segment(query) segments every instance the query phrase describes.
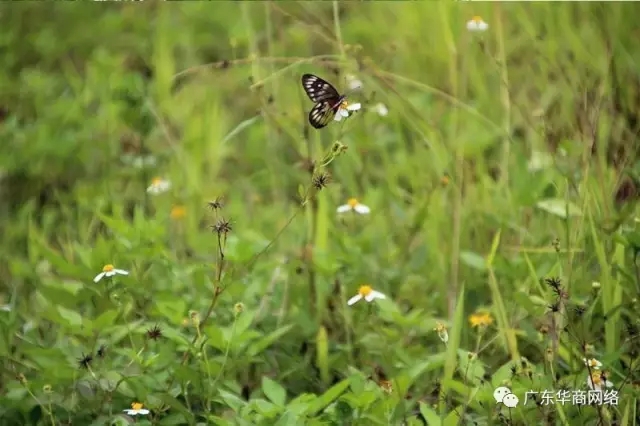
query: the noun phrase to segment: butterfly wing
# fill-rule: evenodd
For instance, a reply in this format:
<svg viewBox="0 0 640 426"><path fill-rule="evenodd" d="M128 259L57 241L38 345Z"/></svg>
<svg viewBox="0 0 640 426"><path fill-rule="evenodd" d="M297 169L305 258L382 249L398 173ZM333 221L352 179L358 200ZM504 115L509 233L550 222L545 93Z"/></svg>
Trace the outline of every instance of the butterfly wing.
<svg viewBox="0 0 640 426"><path fill-rule="evenodd" d="M316 103L321 103L325 101L335 101L334 103L338 101L340 97L340 95L334 86L322 79L312 74L304 74L302 77L302 85L306 93L311 100Z"/></svg>
<svg viewBox="0 0 640 426"><path fill-rule="evenodd" d="M336 108L331 105L330 101L324 101L316 104L311 110L308 117L310 123L314 128L319 129L325 127L331 120L334 116L336 112Z"/></svg>

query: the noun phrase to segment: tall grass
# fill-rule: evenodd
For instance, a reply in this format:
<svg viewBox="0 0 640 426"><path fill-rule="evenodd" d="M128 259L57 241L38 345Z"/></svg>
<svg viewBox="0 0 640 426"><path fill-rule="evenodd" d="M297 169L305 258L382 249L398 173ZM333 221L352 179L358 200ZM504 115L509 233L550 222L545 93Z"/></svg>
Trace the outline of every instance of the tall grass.
<svg viewBox="0 0 640 426"><path fill-rule="evenodd" d="M135 416L138 423L244 425L399 425L540 424L638 425L638 294L640 282L637 188L639 179L637 5L620 3L332 2L256 2L14 5L0 9L5 58L0 87L0 205L1 225L0 352L2 367L0 419L7 424L125 424L130 403L141 402L151 413ZM312 104L301 89L300 75L314 72L346 92L352 77L363 83L347 97L364 108L344 121L316 131L306 123ZM618 402L597 404L549 403L541 394L588 391L588 379L618 394ZM346 305L364 284L386 295L385 299ZM495 402L493 390L504 385L520 399L517 408ZM368 215L335 212L352 197L371 208ZM171 189L159 194L146 192L155 176L171 181ZM130 273L92 282L107 263ZM466 22L479 15L490 25L485 32L468 32ZM386 105L389 115L377 114L377 103Z"/></svg>

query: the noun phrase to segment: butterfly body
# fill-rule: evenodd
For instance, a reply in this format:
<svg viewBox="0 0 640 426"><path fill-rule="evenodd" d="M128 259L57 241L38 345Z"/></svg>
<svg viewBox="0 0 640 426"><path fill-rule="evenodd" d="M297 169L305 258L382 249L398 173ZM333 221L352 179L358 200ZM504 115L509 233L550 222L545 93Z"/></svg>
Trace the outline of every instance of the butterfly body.
<svg viewBox="0 0 640 426"><path fill-rule="evenodd" d="M334 86L322 79L312 74L304 74L302 77L302 84L305 91L308 96L315 104L309 113L308 119L310 124L317 129L324 128L339 110L345 99L345 95L340 95Z"/></svg>

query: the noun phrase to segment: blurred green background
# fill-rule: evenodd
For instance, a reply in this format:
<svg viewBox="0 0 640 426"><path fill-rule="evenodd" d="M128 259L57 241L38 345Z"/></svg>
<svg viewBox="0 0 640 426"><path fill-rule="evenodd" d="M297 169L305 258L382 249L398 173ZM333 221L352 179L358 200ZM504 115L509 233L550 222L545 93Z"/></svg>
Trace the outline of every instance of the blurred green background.
<svg viewBox="0 0 640 426"><path fill-rule="evenodd" d="M637 3L328 2L222 2L151 3L5 3L0 6L0 355L0 422L7 425L98 425L127 424L303 425L640 424L639 349L640 240L638 210L640 99ZM316 131L306 121L312 105L299 84L302 73L318 74L364 107L346 120ZM619 401L593 405L524 403L526 391L588 390L588 381L618 395ZM386 299L346 305L364 284L386 295ZM492 392L505 385L521 400L515 408L496 403ZM350 197L371 208L369 215L335 213ZM106 264L130 272L93 282ZM475 16L488 24L486 31L469 31L466 24ZM151 412L134 416L122 412L138 401ZM167 191L147 191L156 177L171 183ZM585 366L583 358L597 358L600 370Z"/></svg>

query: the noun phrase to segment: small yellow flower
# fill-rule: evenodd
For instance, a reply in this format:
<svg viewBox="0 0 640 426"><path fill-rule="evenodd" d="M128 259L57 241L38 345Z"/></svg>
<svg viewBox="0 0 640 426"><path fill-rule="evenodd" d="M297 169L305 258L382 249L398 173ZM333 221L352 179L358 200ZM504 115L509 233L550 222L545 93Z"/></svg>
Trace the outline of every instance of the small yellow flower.
<svg viewBox="0 0 640 426"><path fill-rule="evenodd" d="M602 363L596 359L594 358L589 359L583 358L583 363L584 361L585 365L592 369L599 370L602 365Z"/></svg>
<svg viewBox="0 0 640 426"><path fill-rule="evenodd" d="M469 318L470 323L472 327L485 327L489 325L493 322L493 319L489 313L483 312L472 314Z"/></svg>
<svg viewBox="0 0 640 426"><path fill-rule="evenodd" d="M592 370L590 375L587 375L587 385L590 389L595 390L601 391L603 387L609 388L614 386L613 383L607 380L605 373L598 370Z"/></svg>
<svg viewBox="0 0 640 426"><path fill-rule="evenodd" d="M168 191L171 187L171 183L167 180L159 177L155 177L157 178L152 179L151 185L147 188L147 192L154 194L159 194Z"/></svg>
<svg viewBox="0 0 640 426"><path fill-rule="evenodd" d="M338 213L343 213L351 211L361 214L366 214L370 213L370 209L367 205L362 204L355 198L350 198L347 203L338 207L337 210Z"/></svg>
<svg viewBox="0 0 640 426"><path fill-rule="evenodd" d="M438 336L443 343L447 343L449 338L447 329L445 325L439 322L438 322L433 330L437 332Z"/></svg>
<svg viewBox="0 0 640 426"><path fill-rule="evenodd" d="M127 409L123 410L127 415L134 416L140 414L140 415L144 415L149 414L149 410L143 408L143 404L141 403L135 402L131 404L131 409Z"/></svg>
<svg viewBox="0 0 640 426"><path fill-rule="evenodd" d="M128 275L129 273L128 271L117 269L111 264L108 264L103 267L102 272L95 276L94 281L96 283L102 279L104 277L111 277L117 274L124 275Z"/></svg>
<svg viewBox="0 0 640 426"><path fill-rule="evenodd" d="M474 16L472 19L467 22L466 26L469 31L475 32L479 32L486 31L489 27L487 23L483 21L483 19L479 16Z"/></svg>
<svg viewBox="0 0 640 426"><path fill-rule="evenodd" d="M367 285L363 285L358 289L358 294L354 296L347 301L348 305L352 305L359 301L363 299L367 302L371 302L376 299L384 299L387 297L383 293L373 290L371 286Z"/></svg>
<svg viewBox="0 0 640 426"><path fill-rule="evenodd" d="M174 206L173 206L170 213L170 217L175 220L183 219L186 215L186 209L184 206L180 205L176 205Z"/></svg>

